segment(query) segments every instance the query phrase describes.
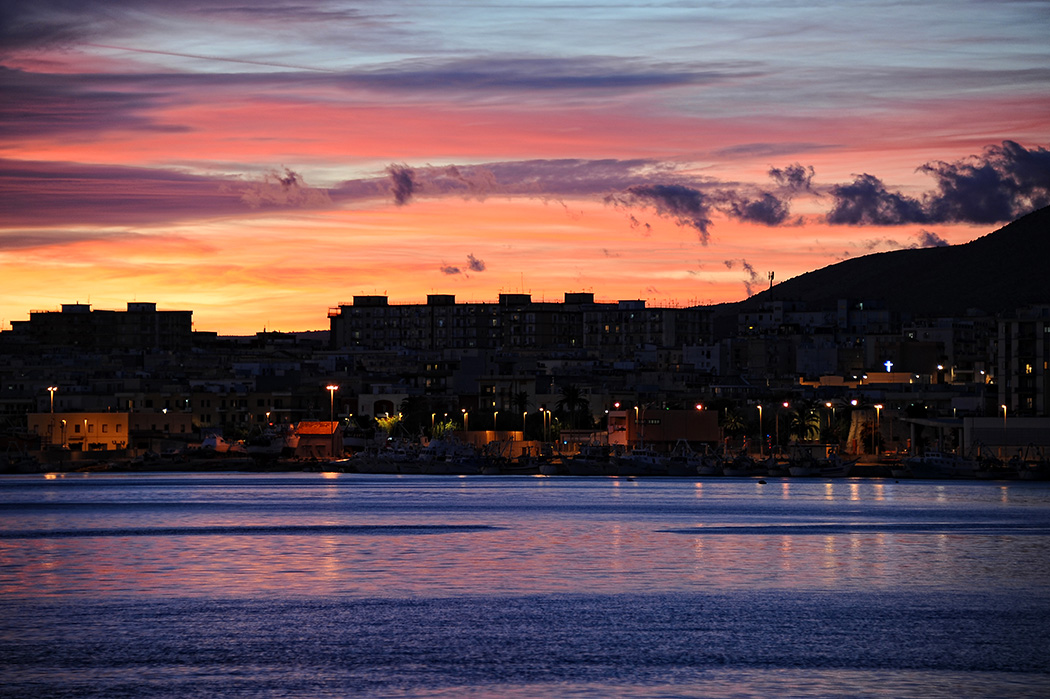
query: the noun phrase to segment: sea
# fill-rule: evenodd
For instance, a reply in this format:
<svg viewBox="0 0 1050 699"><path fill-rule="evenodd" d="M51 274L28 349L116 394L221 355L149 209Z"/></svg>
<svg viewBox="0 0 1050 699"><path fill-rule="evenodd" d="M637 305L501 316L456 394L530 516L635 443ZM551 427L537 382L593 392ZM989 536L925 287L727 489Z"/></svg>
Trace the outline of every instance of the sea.
<svg viewBox="0 0 1050 699"><path fill-rule="evenodd" d="M0 697L464 697L468 698L875 697L1050 697L1050 483L860 479L785 479L378 475L322 473L67 473L0 476Z"/></svg>

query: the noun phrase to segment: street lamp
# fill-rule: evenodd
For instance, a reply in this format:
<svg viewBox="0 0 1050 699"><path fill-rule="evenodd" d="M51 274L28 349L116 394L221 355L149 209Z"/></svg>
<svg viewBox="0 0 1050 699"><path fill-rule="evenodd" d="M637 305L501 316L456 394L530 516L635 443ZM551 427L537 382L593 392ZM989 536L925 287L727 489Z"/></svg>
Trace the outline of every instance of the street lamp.
<svg viewBox="0 0 1050 699"><path fill-rule="evenodd" d="M464 432L469 432L468 411L464 408L460 410L463 414Z"/></svg>
<svg viewBox="0 0 1050 699"><path fill-rule="evenodd" d="M872 453L877 455L876 439L875 435L881 433L880 426L880 412L883 407L882 404L876 404L872 407L874 407L876 411L876 429L872 439L873 445Z"/></svg>
<svg viewBox="0 0 1050 699"><path fill-rule="evenodd" d="M334 392L339 389L338 385L330 384L326 386L326 389L330 391L330 422L334 422Z"/></svg>
<svg viewBox="0 0 1050 699"><path fill-rule="evenodd" d="M1003 412L1003 447L1001 447L999 455L1001 460L1003 455L1003 451L1006 445L1007 437L1007 404L1003 404L1000 406Z"/></svg>
<svg viewBox="0 0 1050 699"><path fill-rule="evenodd" d="M58 386L48 386L47 389L50 394L50 411L53 415L54 411L54 392L58 390Z"/></svg>
<svg viewBox="0 0 1050 699"><path fill-rule="evenodd" d="M779 408L776 412L776 422L775 420L776 428L776 441L778 448L780 444L779 433L779 416L780 412ZM788 409L789 407L789 402L785 400L782 404L783 408Z"/></svg>
<svg viewBox="0 0 1050 699"><path fill-rule="evenodd" d="M500 411L494 411L493 428L494 433L497 429L497 424L498 412Z"/></svg>
<svg viewBox="0 0 1050 699"><path fill-rule="evenodd" d="M760 403L757 406L759 414L759 434L760 454L760 458L764 458L764 445L763 422L763 407Z"/></svg>

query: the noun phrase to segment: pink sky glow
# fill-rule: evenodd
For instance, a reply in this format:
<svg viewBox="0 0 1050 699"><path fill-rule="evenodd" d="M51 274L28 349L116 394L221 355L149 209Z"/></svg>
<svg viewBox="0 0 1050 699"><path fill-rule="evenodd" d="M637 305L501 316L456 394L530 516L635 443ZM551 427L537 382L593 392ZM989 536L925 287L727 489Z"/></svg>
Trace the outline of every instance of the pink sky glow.
<svg viewBox="0 0 1050 699"><path fill-rule="evenodd" d="M780 281L850 257L908 247L966 243L1050 201L1050 61L1043 31L1050 17L1041 4L929 3L892 13L878 0L810 11L771 2L740 2L739 8L660 2L639 9L595 3L526 5L325 2L307 5L136 1L67 4L18 0L3 10L0 76L6 96L0 111L0 327L73 301L117 310L136 300L194 312L195 328L229 334L327 328L327 309L360 294L386 294L395 303L421 303L429 293L454 294L459 301L491 301L508 291L559 302L565 292L592 291L599 300L644 299L654 306L735 302L766 287L769 271Z"/></svg>

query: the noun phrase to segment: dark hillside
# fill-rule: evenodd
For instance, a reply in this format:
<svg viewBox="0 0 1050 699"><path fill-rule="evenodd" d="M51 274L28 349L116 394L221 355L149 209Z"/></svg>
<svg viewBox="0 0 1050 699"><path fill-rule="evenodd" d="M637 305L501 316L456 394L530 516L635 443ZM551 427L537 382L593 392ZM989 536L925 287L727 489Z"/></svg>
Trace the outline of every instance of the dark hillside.
<svg viewBox="0 0 1050 699"><path fill-rule="evenodd" d="M1025 216L992 233L962 245L880 253L844 261L788 280L737 304L737 308L747 308L769 299L806 301L812 307L833 306L838 299L862 300L885 303L889 309L924 314L958 315L973 307L994 314L1034 303L1050 303L1050 206Z"/></svg>

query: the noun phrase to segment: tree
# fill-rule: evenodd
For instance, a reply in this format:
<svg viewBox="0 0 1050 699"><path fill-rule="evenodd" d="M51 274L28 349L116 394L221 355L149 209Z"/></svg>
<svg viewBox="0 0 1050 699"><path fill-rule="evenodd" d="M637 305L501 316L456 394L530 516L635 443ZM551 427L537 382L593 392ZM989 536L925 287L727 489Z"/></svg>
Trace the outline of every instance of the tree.
<svg viewBox="0 0 1050 699"><path fill-rule="evenodd" d="M801 401L789 415L789 433L798 440L810 440L820 436L820 415L810 401Z"/></svg>
<svg viewBox="0 0 1050 699"><path fill-rule="evenodd" d="M578 418L587 415L589 418L589 401L584 397L581 389L576 384L568 384L563 387L561 395L556 405L556 409L559 413L563 413L567 414L570 429L574 429Z"/></svg>
<svg viewBox="0 0 1050 699"><path fill-rule="evenodd" d="M723 414L722 425L723 429L727 434L736 435L742 432L746 431L746 424L740 415L734 410L728 410Z"/></svg>
<svg viewBox="0 0 1050 699"><path fill-rule="evenodd" d="M523 413L527 412L531 404L529 393L523 390L524 391L519 391L513 394L511 398L511 404L518 412Z"/></svg>

